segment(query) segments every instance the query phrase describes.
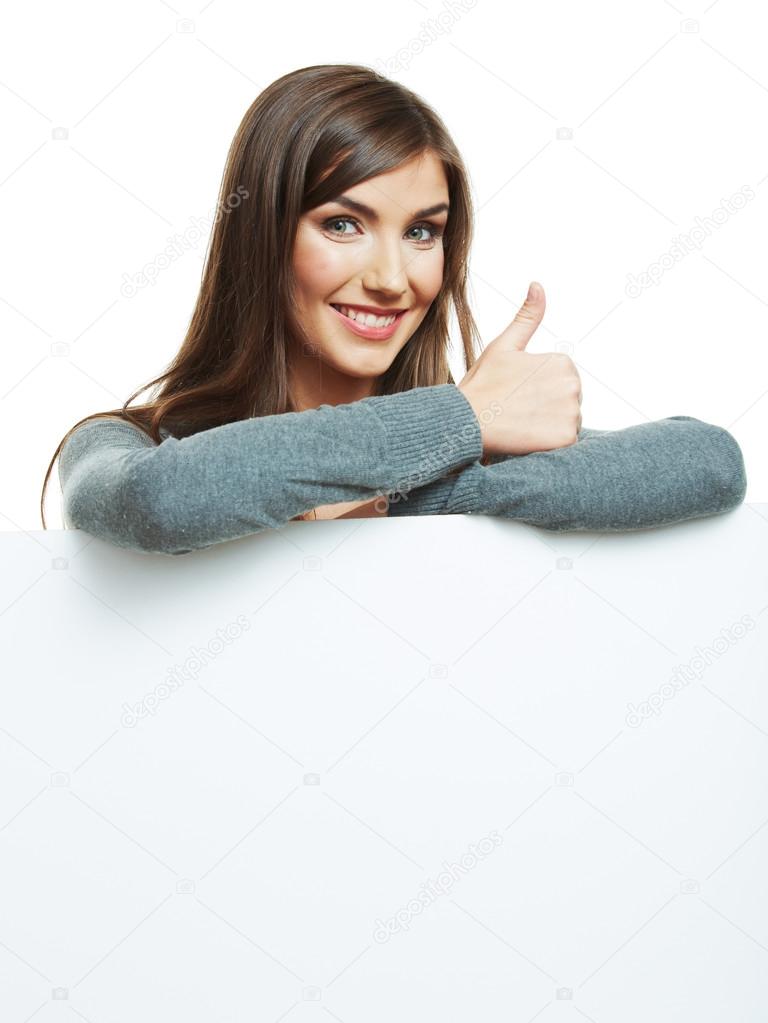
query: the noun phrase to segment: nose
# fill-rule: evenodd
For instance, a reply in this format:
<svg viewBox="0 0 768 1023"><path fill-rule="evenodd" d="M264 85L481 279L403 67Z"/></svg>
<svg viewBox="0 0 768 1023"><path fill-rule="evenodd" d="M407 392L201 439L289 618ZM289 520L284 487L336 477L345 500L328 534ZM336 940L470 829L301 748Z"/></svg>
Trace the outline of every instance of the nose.
<svg viewBox="0 0 768 1023"><path fill-rule="evenodd" d="M382 240L375 245L363 278L363 284L366 289L384 294L393 298L402 295L408 288L407 268L409 264L409 260L402 251L399 241L390 241Z"/></svg>

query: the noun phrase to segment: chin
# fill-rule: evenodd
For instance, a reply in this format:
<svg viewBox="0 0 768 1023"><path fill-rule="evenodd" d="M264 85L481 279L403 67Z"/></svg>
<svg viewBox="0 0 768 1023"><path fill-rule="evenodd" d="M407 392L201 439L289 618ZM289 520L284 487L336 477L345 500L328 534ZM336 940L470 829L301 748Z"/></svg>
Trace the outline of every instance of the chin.
<svg viewBox="0 0 768 1023"><path fill-rule="evenodd" d="M367 364L358 363L355 365L340 365L337 370L343 373L347 376L354 379L366 380L378 377L387 372L391 365L390 360L385 363Z"/></svg>
<svg viewBox="0 0 768 1023"><path fill-rule="evenodd" d="M321 360L338 372L356 378L367 378L380 375L386 372L392 364L394 357L391 353L375 352L364 354L359 351L355 353L334 351L326 353L321 353Z"/></svg>

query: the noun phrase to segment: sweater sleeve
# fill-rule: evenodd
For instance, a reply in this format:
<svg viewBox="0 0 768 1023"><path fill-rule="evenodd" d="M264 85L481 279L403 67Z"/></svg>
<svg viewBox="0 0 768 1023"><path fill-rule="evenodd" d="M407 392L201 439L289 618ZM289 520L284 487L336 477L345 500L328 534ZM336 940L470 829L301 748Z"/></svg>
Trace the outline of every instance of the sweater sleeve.
<svg viewBox="0 0 768 1023"><path fill-rule="evenodd" d="M509 517L553 531L582 530L616 531L648 528L730 511L744 500L747 485L743 455L737 442L727 430L687 416L676 416L615 431L582 429L575 445L521 456L498 456L486 467L477 460L457 472L405 494L390 503L389 516L475 513Z"/></svg>
<svg viewBox="0 0 768 1023"><path fill-rule="evenodd" d="M279 528L298 515L319 505L371 499L389 493L406 493L482 456L482 435L476 413L462 392L452 383L362 399L352 403L247 419L214 427L180 439L170 436L158 444L131 423L105 419L88 420L74 431L61 448L59 466L65 527L83 530L116 545L149 553L181 554L271 528Z"/></svg>

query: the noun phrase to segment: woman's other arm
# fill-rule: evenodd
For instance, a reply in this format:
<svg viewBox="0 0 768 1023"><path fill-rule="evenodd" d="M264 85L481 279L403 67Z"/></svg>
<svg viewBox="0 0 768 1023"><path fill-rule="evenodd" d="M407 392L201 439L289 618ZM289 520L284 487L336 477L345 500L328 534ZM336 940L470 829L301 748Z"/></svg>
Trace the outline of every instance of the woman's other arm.
<svg viewBox="0 0 768 1023"><path fill-rule="evenodd" d="M746 490L746 475L742 451L729 431L688 416L676 416L615 431L581 429L577 443L565 447L518 456L494 457L493 463L484 467L478 460L454 474L403 495L391 495L389 516L436 514L485 514L509 517L553 531L580 530L618 531L653 527L725 512L742 503Z"/></svg>

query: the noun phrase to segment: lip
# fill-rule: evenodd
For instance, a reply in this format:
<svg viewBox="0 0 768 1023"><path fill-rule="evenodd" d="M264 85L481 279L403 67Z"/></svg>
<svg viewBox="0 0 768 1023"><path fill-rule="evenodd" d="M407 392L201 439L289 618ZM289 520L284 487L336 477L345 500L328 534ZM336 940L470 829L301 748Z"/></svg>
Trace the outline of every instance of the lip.
<svg viewBox="0 0 768 1023"><path fill-rule="evenodd" d="M388 308L363 305L346 302L335 302L334 305L346 306L363 312L381 316L386 316L399 313L406 311L405 309L390 307Z"/></svg>
<svg viewBox="0 0 768 1023"><path fill-rule="evenodd" d="M353 320L346 316L329 303L329 307L351 332L363 338L374 340L385 340L391 337L397 329L401 321L408 310L404 310L396 314L396 317L392 324L387 326L378 328L365 326ZM391 315L391 313L383 313L380 315Z"/></svg>

